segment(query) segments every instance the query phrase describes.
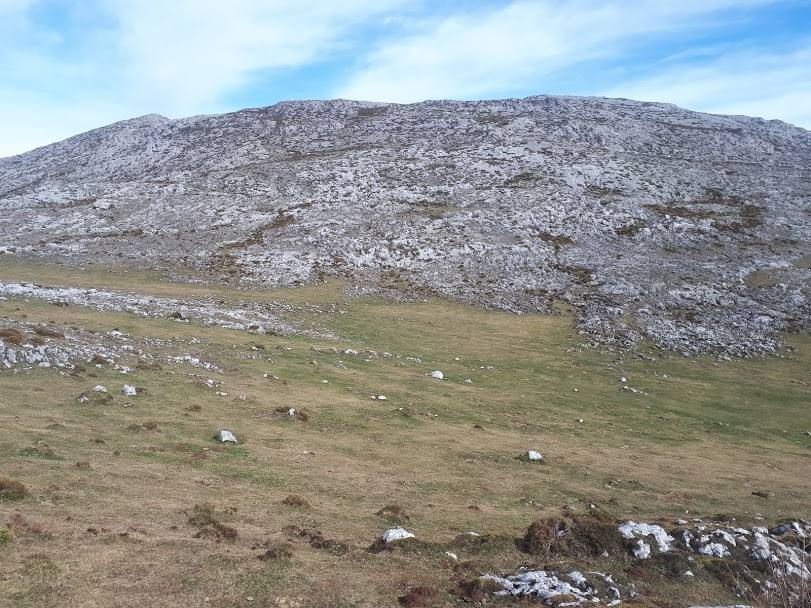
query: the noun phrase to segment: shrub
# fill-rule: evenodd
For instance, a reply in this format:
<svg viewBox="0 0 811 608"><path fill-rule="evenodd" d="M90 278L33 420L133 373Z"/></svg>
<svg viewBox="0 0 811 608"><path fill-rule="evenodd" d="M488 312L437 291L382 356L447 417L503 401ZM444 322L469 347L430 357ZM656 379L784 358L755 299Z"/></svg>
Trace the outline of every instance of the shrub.
<svg viewBox="0 0 811 608"><path fill-rule="evenodd" d="M307 508L310 506L307 500L301 496L297 494L291 494L284 499L281 503L287 506L299 508Z"/></svg>
<svg viewBox="0 0 811 608"><path fill-rule="evenodd" d="M526 551L544 559L564 555L572 557L601 555L606 552L610 555L623 555L625 551L625 542L618 530L616 519L605 513L598 510L584 514L565 517L549 517L538 519L529 526L524 538L524 547Z"/></svg>
<svg viewBox="0 0 811 608"><path fill-rule="evenodd" d="M28 494L26 486L20 482L8 478L0 477L0 501L6 501L19 500L25 497Z"/></svg>

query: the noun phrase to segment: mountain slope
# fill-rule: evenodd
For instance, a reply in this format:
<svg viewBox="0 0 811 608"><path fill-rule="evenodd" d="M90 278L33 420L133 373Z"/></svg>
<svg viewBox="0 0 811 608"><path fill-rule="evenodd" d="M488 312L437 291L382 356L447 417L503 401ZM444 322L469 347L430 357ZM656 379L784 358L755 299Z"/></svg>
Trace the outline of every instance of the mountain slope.
<svg viewBox="0 0 811 608"><path fill-rule="evenodd" d="M670 105L597 98L533 97L520 100L379 104L345 101L289 102L222 115L172 120L152 115L110 125L0 162L0 241L8 252L80 262L91 260L178 271L187 267L211 277L261 285L290 285L331 276L345 277L362 289L416 297L432 294L517 311L547 310L556 299L575 305L582 330L596 340L628 345L643 339L686 353L707 352L744 356L774 349L780 331L809 331L811 270L811 132L775 121L689 112Z"/></svg>

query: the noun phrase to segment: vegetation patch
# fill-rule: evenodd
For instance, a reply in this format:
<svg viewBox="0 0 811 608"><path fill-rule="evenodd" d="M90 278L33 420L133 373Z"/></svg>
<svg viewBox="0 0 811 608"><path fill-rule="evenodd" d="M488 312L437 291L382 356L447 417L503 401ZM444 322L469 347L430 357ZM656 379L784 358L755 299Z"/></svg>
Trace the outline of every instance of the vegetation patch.
<svg viewBox="0 0 811 608"><path fill-rule="evenodd" d="M391 523L403 525L410 522L412 520L401 506L395 504L391 504L384 507L375 513L376 515Z"/></svg>
<svg viewBox="0 0 811 608"><path fill-rule="evenodd" d="M579 558L607 554L616 557L627 554L626 543L617 528L618 522L612 516L597 510L588 513L565 516L544 517L533 522L529 527L524 537L524 550L545 560L556 557Z"/></svg>
<svg viewBox="0 0 811 608"><path fill-rule="evenodd" d="M53 449L45 444L41 444L34 446L26 447L19 449L17 453L19 456L35 458L46 460L62 460L63 458L56 453Z"/></svg>
<svg viewBox="0 0 811 608"><path fill-rule="evenodd" d="M20 500L26 497L28 493L26 486L22 483L18 481L4 477L0 477L0 501L13 501Z"/></svg>
<svg viewBox="0 0 811 608"><path fill-rule="evenodd" d="M300 495L296 494L291 494L286 497L281 503L287 506L297 508L309 508L310 505L309 502Z"/></svg>

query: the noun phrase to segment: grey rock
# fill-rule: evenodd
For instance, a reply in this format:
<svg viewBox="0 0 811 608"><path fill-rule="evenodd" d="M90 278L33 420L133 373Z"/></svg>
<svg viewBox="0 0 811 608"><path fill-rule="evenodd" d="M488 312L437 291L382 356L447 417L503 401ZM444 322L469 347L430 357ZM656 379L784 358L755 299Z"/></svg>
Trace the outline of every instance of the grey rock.
<svg viewBox="0 0 811 608"><path fill-rule="evenodd" d="M643 339L684 354L715 353L723 357L756 355L777 349L781 331L809 331L811 270L811 132L777 121L689 112L671 105L616 99L541 96L497 101L380 104L340 100L289 102L227 114L172 120L154 115L116 123L0 162L0 241L5 255L48 258L74 264L92 261L170 271L179 279L202 275L212 280L268 287L316 282L333 275L346 278L357 293L376 293L399 299L422 298L431 292L460 301L515 312L551 311L555 300L573 305L585 342L629 348Z"/></svg>

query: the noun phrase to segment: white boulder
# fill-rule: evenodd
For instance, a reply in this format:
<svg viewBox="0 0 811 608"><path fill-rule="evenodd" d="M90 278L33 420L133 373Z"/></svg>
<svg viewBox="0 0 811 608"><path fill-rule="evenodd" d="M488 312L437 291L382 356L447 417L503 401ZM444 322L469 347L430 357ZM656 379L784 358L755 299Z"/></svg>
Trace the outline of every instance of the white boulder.
<svg viewBox="0 0 811 608"><path fill-rule="evenodd" d="M238 441L235 435L229 430L223 429L218 432L214 437L214 438L222 443L230 443L237 444Z"/></svg>
<svg viewBox="0 0 811 608"><path fill-rule="evenodd" d="M399 527L397 528L393 528L388 530L383 534L382 539L387 544L394 541L409 538L415 538L414 534L404 529L404 528Z"/></svg>

